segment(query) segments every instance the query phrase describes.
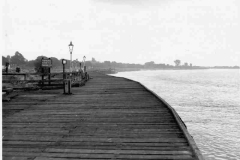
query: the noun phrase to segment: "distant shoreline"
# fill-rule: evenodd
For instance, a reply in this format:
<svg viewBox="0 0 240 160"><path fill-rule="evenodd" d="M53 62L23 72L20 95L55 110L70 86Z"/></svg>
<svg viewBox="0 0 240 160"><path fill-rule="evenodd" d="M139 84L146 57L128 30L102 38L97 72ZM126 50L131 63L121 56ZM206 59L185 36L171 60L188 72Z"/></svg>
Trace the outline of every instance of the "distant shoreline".
<svg viewBox="0 0 240 160"><path fill-rule="evenodd" d="M114 71L119 72L126 72L130 71L128 72L133 71L149 71L164 70L200 70L215 69L240 69L240 68L167 68L163 69L165 68L161 68L159 69L121 69L119 70L117 69Z"/></svg>
<svg viewBox="0 0 240 160"><path fill-rule="evenodd" d="M116 74L120 72L127 72L142 71L150 71L165 70L200 70L215 69L240 69L240 68L166 68L150 69L144 69L128 68L116 68L114 69L110 68L106 69L102 68L103 69L96 69L98 70L92 69L95 71L100 72L106 74Z"/></svg>

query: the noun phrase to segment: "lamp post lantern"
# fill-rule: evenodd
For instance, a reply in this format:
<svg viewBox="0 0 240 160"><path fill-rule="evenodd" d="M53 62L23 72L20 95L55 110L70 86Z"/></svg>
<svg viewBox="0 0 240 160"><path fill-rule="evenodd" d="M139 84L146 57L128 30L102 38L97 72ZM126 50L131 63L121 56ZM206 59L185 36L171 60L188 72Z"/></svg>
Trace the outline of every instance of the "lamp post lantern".
<svg viewBox="0 0 240 160"><path fill-rule="evenodd" d="M85 67L85 61L86 57L84 56L83 58L84 64Z"/></svg>
<svg viewBox="0 0 240 160"><path fill-rule="evenodd" d="M70 72L72 72L72 53L74 45L73 46L72 40L69 45L67 46L69 46L70 58Z"/></svg>

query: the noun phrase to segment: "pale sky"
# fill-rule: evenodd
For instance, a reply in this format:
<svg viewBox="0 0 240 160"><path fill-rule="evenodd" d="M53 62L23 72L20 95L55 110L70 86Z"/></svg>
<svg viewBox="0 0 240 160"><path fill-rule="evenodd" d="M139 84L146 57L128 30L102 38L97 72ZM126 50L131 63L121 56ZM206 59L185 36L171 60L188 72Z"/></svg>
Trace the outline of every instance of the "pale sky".
<svg viewBox="0 0 240 160"><path fill-rule="evenodd" d="M144 63L150 61L154 61L158 63L174 64L173 60L180 59L182 63L187 62L202 66L229 65L227 66L240 65L240 0L50 0L46 1L34 0L4 0L2 7L3 34L2 36L4 44L3 55L13 55L17 50L21 53L29 60L35 59L38 55L69 59L69 55L68 44L72 41L74 45L73 59L81 59L85 55L89 61L93 57L99 61L114 61L128 63Z"/></svg>

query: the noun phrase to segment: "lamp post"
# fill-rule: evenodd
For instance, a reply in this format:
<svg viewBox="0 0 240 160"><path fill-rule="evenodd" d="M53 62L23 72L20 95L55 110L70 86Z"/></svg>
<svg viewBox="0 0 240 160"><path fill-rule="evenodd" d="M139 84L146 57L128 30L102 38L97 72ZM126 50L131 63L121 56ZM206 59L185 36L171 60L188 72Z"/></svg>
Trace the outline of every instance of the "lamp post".
<svg viewBox="0 0 240 160"><path fill-rule="evenodd" d="M85 60L86 58L84 55L83 60L84 64L83 68L84 66L84 72L86 72Z"/></svg>
<svg viewBox="0 0 240 160"><path fill-rule="evenodd" d="M85 67L85 61L86 57L84 56L83 58L84 64Z"/></svg>
<svg viewBox="0 0 240 160"><path fill-rule="evenodd" d="M69 46L70 58L70 72L72 72L72 53L74 45L72 44L72 40L69 45L67 46Z"/></svg>
<svg viewBox="0 0 240 160"><path fill-rule="evenodd" d="M65 79L65 65L67 62L67 60L63 59L62 58L63 70L63 79Z"/></svg>

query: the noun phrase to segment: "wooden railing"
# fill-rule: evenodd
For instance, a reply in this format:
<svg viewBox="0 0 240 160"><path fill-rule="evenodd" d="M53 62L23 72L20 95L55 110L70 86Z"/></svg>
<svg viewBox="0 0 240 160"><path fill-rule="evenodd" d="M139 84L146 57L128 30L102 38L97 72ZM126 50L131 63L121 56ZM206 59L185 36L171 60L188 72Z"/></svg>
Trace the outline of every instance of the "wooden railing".
<svg viewBox="0 0 240 160"><path fill-rule="evenodd" d="M2 75L9 76L24 76L24 80L28 79L26 78L28 74L26 73L2 73Z"/></svg>
<svg viewBox="0 0 240 160"><path fill-rule="evenodd" d="M89 74L88 76L87 72L80 71L78 72L69 72L45 73L2 73L3 76L15 76L14 77L17 79L4 79L4 77L3 77L2 82L3 83L21 84L30 83L34 84L42 88L42 87L49 86L58 86L63 87L63 81L66 79L70 79L72 83L72 85L74 85L78 83L85 83L89 78ZM19 79L17 78L15 77L22 76L24 77L23 79ZM35 79L31 79L31 78L33 75Z"/></svg>

